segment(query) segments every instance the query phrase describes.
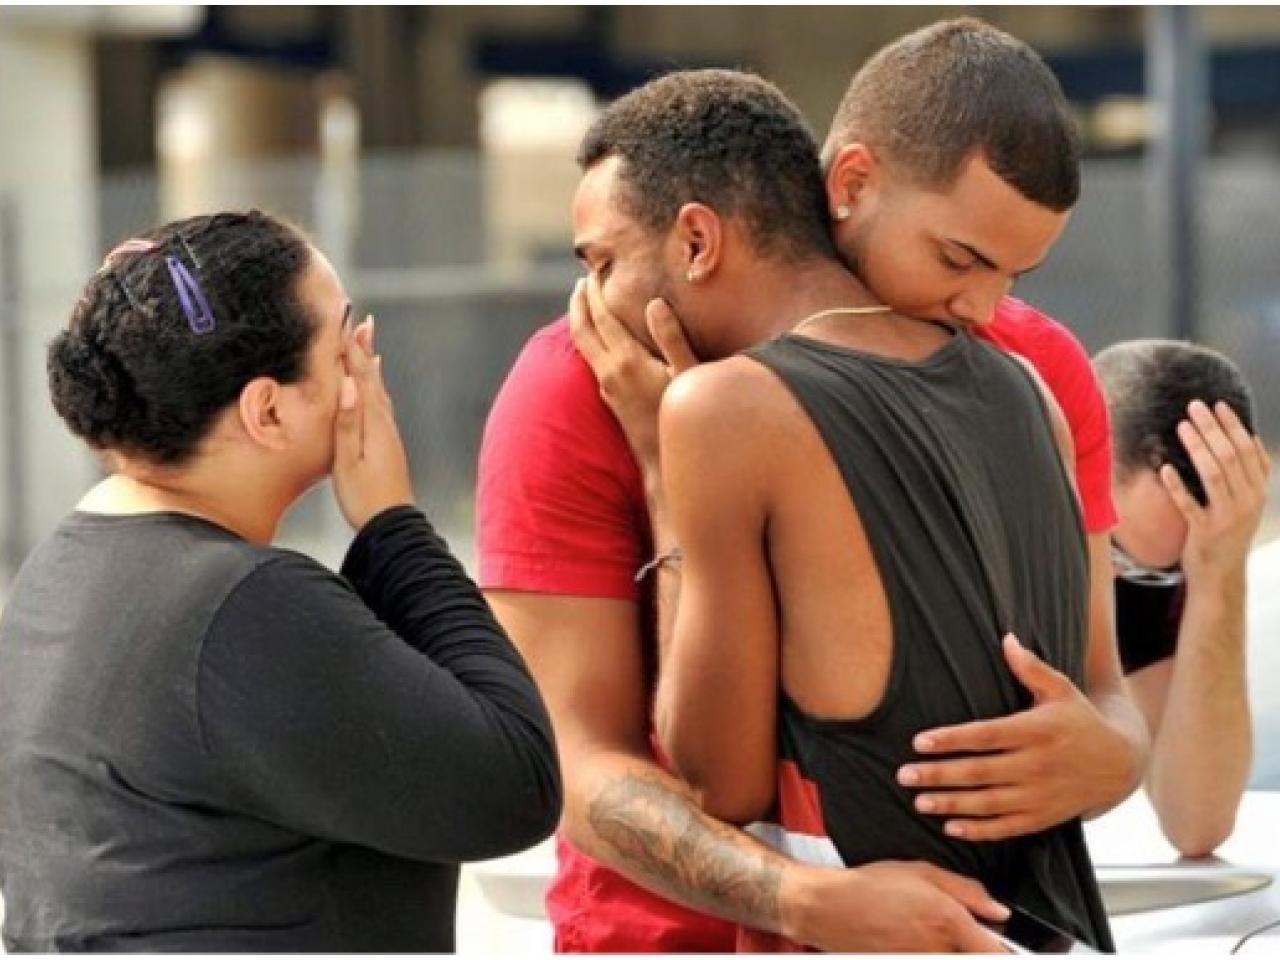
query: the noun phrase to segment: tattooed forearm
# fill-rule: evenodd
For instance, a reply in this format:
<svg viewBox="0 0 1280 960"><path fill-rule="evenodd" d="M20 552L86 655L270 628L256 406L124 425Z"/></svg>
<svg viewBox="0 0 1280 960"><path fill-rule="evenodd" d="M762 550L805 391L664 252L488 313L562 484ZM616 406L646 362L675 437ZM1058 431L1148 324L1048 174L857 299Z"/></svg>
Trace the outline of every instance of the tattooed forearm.
<svg viewBox="0 0 1280 960"><path fill-rule="evenodd" d="M781 870L770 853L747 836L704 815L691 800L662 777L628 773L610 781L589 801L588 818L592 831L636 881L681 903L760 929L776 931L780 925L779 906Z"/></svg>

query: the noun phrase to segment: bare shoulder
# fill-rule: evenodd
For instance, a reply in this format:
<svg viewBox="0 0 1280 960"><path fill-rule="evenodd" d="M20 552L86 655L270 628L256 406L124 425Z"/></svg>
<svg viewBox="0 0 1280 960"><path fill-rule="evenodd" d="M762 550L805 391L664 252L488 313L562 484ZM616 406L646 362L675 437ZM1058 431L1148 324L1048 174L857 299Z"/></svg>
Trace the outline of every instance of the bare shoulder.
<svg viewBox="0 0 1280 960"><path fill-rule="evenodd" d="M785 387L765 366L745 356L739 355L699 365L678 376L664 394L661 414L664 424L730 431L737 431L748 425L758 432L772 425L785 423L798 409Z"/></svg>
<svg viewBox="0 0 1280 960"><path fill-rule="evenodd" d="M760 364L742 355L702 365L677 376L664 395L660 417L663 474L669 490L713 490L716 506L741 511L764 510L796 460L788 454L793 450L798 406L775 376Z"/></svg>

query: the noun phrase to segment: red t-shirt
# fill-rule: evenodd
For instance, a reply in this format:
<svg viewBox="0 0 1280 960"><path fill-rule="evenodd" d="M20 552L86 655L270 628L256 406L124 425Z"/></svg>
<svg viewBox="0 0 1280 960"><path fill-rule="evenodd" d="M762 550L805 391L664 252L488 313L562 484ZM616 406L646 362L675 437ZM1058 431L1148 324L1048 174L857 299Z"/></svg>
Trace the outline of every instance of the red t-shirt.
<svg viewBox="0 0 1280 960"><path fill-rule="evenodd" d="M1111 436L1109 416L1095 372L1081 343L1067 328L1017 298L1007 297L999 304L991 323L975 328L975 335L1007 351L1021 355L1033 365L1057 400L1068 422L1074 443L1076 463L1076 481L1082 505L1086 530L1091 534L1106 532L1116 524L1117 516L1111 494L1112 467Z"/></svg>
<svg viewBox="0 0 1280 960"><path fill-rule="evenodd" d="M551 594L641 600L633 574L650 557L650 533L641 477L622 430L600 396L594 376L573 345L565 318L538 331L524 347L490 411L481 448L477 489L477 545L480 586ZM589 858L562 838L557 841L558 870L546 902L560 952L732 952L735 947L735 925L689 910L651 894ZM1078 341L1059 324L1019 301L1007 297L981 336L1030 360L1058 399L1075 437L1078 484L1090 533L1108 529L1116 519L1110 493L1110 440L1108 415L1087 356Z"/></svg>
<svg viewBox="0 0 1280 960"><path fill-rule="evenodd" d="M649 557L651 537L641 475L619 424L600 397L595 377L572 343L565 318L539 330L524 347L493 405L482 440L477 487L477 546L480 586L565 595L641 600L634 573ZM736 927L652 894L580 852L562 837L557 837L557 874L547 895L547 911L554 927L556 952L733 952Z"/></svg>

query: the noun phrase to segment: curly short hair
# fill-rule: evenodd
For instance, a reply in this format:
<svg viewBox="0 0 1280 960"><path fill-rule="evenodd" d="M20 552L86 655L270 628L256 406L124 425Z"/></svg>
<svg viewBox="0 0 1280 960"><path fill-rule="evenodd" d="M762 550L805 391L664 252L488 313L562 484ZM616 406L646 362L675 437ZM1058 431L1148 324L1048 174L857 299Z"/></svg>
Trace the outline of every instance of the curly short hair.
<svg viewBox="0 0 1280 960"><path fill-rule="evenodd" d="M311 246L298 230L264 213L253 211L194 217L165 224L116 249L88 282L72 311L69 324L48 347L47 370L53 406L72 432L98 451L119 451L163 466L176 466L190 459L220 413L236 400L244 386L259 375L289 383L305 378L307 353L317 328L296 296L297 280L311 262ZM193 271L212 309L216 324L211 332L197 334L185 314L165 258L172 255Z"/></svg>
<svg viewBox="0 0 1280 960"><path fill-rule="evenodd" d="M828 161L847 144L860 142L881 150L912 179L927 186L951 186L967 160L979 152L1001 178L1029 200L1059 212L1070 209L1079 198L1081 141L1077 125L1058 81L1041 57L1024 42L974 18L962 18L936 23L905 36L881 49L855 74L837 110L822 156Z"/></svg>
<svg viewBox="0 0 1280 960"><path fill-rule="evenodd" d="M674 72L647 83L609 105L590 127L579 149L578 162L584 170L610 157L621 158L620 176L629 213L646 226L659 231L670 227L684 203L705 203L723 217L742 220L757 251L794 260L835 254L827 224L825 192L815 139L798 110L776 86L757 76L733 70L710 69Z"/></svg>
<svg viewBox="0 0 1280 960"><path fill-rule="evenodd" d="M1114 455L1118 474L1123 477L1143 468L1158 470L1165 462L1172 465L1199 504L1207 503L1203 483L1177 433L1178 423L1187 418L1187 405L1196 398L1211 406L1221 401L1228 404L1250 432L1254 431L1253 395L1239 368L1225 356L1209 348L1182 341L1150 339L1120 342L1100 352L1092 361L1106 396L1112 423Z"/></svg>

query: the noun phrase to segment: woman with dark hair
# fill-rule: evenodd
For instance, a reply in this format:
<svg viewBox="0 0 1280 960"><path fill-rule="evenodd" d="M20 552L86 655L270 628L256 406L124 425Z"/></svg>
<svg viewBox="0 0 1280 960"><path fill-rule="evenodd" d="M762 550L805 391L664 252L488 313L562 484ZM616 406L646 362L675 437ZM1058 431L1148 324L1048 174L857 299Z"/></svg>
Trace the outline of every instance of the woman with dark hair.
<svg viewBox="0 0 1280 960"><path fill-rule="evenodd" d="M350 331L351 306L328 260L292 227L256 212L199 217L170 224L116 247L90 282L47 356L53 404L73 432L102 453L110 473L25 561L0 627L0 888L6 904L4 946L11 951L451 951L458 862L512 853L547 836L559 817L561 790L549 719L528 672L479 594L413 501L406 460L373 346L372 319ZM331 473L340 508L357 533L338 577L300 554L269 546L284 513L308 488Z"/></svg>

